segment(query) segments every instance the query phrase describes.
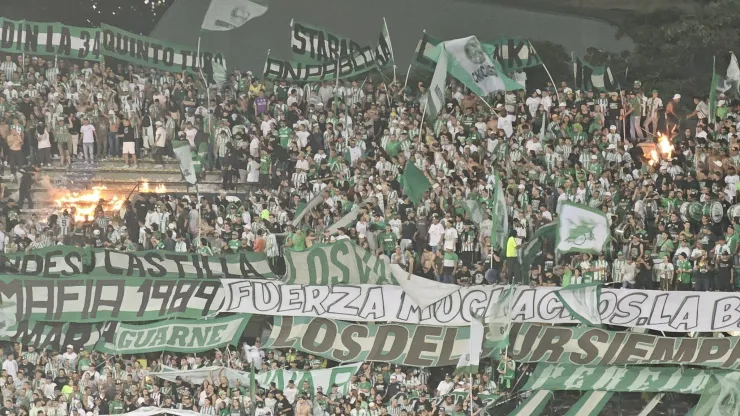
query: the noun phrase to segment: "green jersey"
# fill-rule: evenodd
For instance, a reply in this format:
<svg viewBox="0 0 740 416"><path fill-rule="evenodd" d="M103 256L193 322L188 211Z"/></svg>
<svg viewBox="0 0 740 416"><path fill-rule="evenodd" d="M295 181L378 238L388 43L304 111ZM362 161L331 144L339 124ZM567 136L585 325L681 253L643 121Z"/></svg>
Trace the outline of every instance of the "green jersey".
<svg viewBox="0 0 740 416"><path fill-rule="evenodd" d="M287 148L289 144L290 140L290 134L292 133L292 129L288 127L281 127L278 131L278 135L280 142L281 147Z"/></svg>
<svg viewBox="0 0 740 416"><path fill-rule="evenodd" d="M680 260L677 262L678 272L678 277L681 283L686 284L691 284L691 272L693 268L689 260Z"/></svg>
<svg viewBox="0 0 740 416"><path fill-rule="evenodd" d="M396 242L396 236L391 232L385 232L378 234L377 239L378 243L382 246L383 250L388 254L395 250Z"/></svg>

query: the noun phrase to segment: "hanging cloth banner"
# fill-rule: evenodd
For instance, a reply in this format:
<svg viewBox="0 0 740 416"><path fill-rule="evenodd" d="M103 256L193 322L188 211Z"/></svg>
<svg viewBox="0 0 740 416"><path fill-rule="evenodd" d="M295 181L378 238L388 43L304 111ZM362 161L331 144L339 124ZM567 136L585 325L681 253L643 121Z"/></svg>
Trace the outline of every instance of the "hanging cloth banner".
<svg viewBox="0 0 740 416"><path fill-rule="evenodd" d="M291 50L296 61L309 63L328 62L336 62L340 56L351 55L356 51L362 49L358 43L349 38L334 34L323 28L300 22L291 21Z"/></svg>
<svg viewBox="0 0 740 416"><path fill-rule="evenodd" d="M0 331L14 331L19 321L74 322L103 322L107 321L126 322L149 321L173 318L197 319L215 314L223 303L222 282L217 279L146 279L131 277L107 278L79 278L57 279L4 276L0 282Z"/></svg>
<svg viewBox="0 0 740 416"><path fill-rule="evenodd" d="M81 248L69 246L52 246L30 252L10 253L0 255L0 260L4 256L7 262L6 267L11 268L19 275L53 278L64 278L86 274L98 277L118 277L125 276L146 278L150 277L203 278L207 279L230 278L272 279L277 277L271 270L268 259L264 253L243 253L218 256L203 256L197 253L179 253L155 250L147 251L124 252L100 249L94 249L91 253Z"/></svg>
<svg viewBox="0 0 740 416"><path fill-rule="evenodd" d="M23 321L18 324L17 329L12 335L0 337L1 340L16 342L35 347L40 350L46 348L56 351L64 351L67 345L72 345L76 351L82 348L117 354L121 354L165 351L183 353L195 353L210 350L228 345L237 345L240 338L249 320L249 314L222 318L203 320L164 320L150 325L139 325L119 322L73 323L32 321Z"/></svg>
<svg viewBox="0 0 740 416"><path fill-rule="evenodd" d="M323 285L348 285L353 284L398 285L396 279L389 269L390 265L377 256L358 246L348 239L338 241L332 244L324 245L315 244L310 248L303 251L285 250L286 272L283 282L292 284Z"/></svg>
<svg viewBox="0 0 740 416"><path fill-rule="evenodd" d="M415 367L437 367L457 364L460 356L469 352L470 326L454 327L429 326L406 324L353 324L330 319L302 317L274 317L274 322L270 336L262 342L262 348L290 348L340 362L358 362L375 361ZM490 351L484 351L483 356L487 356Z"/></svg>
<svg viewBox="0 0 740 416"><path fill-rule="evenodd" d="M740 337L725 337L721 338L709 337L664 337L627 331L613 331L597 328L570 328L553 326L549 327L527 324L514 324L511 333L511 357L518 362L557 363L585 365L634 365L657 364L677 364L736 369L740 366Z"/></svg>
<svg viewBox="0 0 740 416"><path fill-rule="evenodd" d="M0 18L0 51L10 53L26 54L38 56L57 56L64 59L76 59L94 61L103 61L103 56L100 45L100 33L98 28L85 28L66 25L59 23L43 23L27 21L17 21L4 18Z"/></svg>
<svg viewBox="0 0 740 416"><path fill-rule="evenodd" d="M693 394L701 394L712 376L716 376L725 382L737 384L740 380L740 372L723 370L698 370L672 366L636 367L557 365L543 364L538 364L522 390L575 390L588 391L592 390L622 392L655 392Z"/></svg>
<svg viewBox="0 0 740 416"><path fill-rule="evenodd" d="M135 34L109 25L103 24L100 29L101 33L101 49L104 56L115 58L132 64L155 68L161 70L173 72L187 71L191 73L197 73L202 62L204 73L209 74L213 72L212 62L215 61L226 67L225 59L221 53L214 53L200 50L200 59L196 58L197 48L187 47L160 41L156 39Z"/></svg>

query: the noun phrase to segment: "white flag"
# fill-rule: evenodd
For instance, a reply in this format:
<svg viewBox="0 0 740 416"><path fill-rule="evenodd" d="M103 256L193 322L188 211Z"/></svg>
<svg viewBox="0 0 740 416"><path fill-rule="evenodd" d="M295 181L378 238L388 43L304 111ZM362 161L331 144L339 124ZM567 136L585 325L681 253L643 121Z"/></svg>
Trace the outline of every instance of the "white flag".
<svg viewBox="0 0 740 416"><path fill-rule="evenodd" d="M226 31L235 29L242 26L250 20L264 14L268 9L267 0L211 0L211 3L207 11L202 24L202 29L214 31Z"/></svg>
<svg viewBox="0 0 740 416"><path fill-rule="evenodd" d="M604 213L586 206L566 202L563 204L560 216L558 235L558 243L556 249L561 252L572 252L599 253L603 251L609 238L609 229L607 217Z"/></svg>
<svg viewBox="0 0 740 416"><path fill-rule="evenodd" d="M189 142L184 140L176 140L172 142L173 146L173 151L180 164L180 168L184 178L189 184L193 185L197 183L197 176L194 167L192 156L190 149Z"/></svg>
<svg viewBox="0 0 740 416"><path fill-rule="evenodd" d="M599 307L601 292L601 283L589 283L585 284L570 285L560 289L555 292L556 296L573 317L584 324L591 325L601 325L602 323Z"/></svg>
<svg viewBox="0 0 740 416"><path fill-rule="evenodd" d="M477 319L471 319L470 333L469 338L469 346L468 351L460 356L457 366L454 372L456 374L468 374L477 373L478 371L480 356L482 352L482 346L484 335L484 325Z"/></svg>
<svg viewBox="0 0 740 416"><path fill-rule="evenodd" d="M731 53L731 60L727 70L725 79L730 82L734 89L733 93L737 96L740 91L740 66L738 65L738 61L734 53Z"/></svg>
<svg viewBox="0 0 740 416"><path fill-rule="evenodd" d="M436 119L439 112L445 104L445 94L447 78L447 68L448 64L447 55L447 51L443 45L436 67L430 86L429 93L429 100L426 105L432 105L427 109L432 119Z"/></svg>
<svg viewBox="0 0 740 416"><path fill-rule="evenodd" d="M449 70L450 74L459 80L478 95L482 97L497 91L503 91L506 89L504 81L499 75L496 67L488 56L475 36L468 37L444 42L444 48L448 51L451 62Z"/></svg>

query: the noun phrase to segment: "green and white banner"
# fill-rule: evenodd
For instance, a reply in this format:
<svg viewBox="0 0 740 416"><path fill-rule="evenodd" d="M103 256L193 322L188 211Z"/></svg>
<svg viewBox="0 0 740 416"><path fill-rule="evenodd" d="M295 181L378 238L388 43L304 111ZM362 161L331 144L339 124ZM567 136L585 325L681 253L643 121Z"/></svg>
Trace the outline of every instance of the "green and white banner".
<svg viewBox="0 0 740 416"><path fill-rule="evenodd" d="M448 327L401 324L354 324L330 319L301 317L275 317L270 336L262 342L263 348L291 348L340 362L359 362L372 361L419 367L437 367L457 364L460 357L470 353L470 327ZM483 356L487 356L489 352L485 351Z"/></svg>
<svg viewBox="0 0 740 416"><path fill-rule="evenodd" d="M729 383L722 379L713 375L707 384L698 403L693 412L693 416L721 416L740 415L740 390L737 383Z"/></svg>
<svg viewBox="0 0 740 416"><path fill-rule="evenodd" d="M558 236L556 248L559 251L564 253L568 252L599 253L603 252L610 238L608 221L604 212L582 205L567 202L562 205L559 221Z"/></svg>
<svg viewBox="0 0 740 416"><path fill-rule="evenodd" d="M30 252L0 254L0 260L4 256L6 267L23 276L34 276L50 278L65 278L87 274L97 277L129 277L152 278L166 277L210 279L231 278L272 279L277 277L271 270L266 255L259 253L242 253L219 256L202 256L197 253L179 253L156 250L146 251L126 252L98 249L90 251L70 246L52 246Z"/></svg>
<svg viewBox="0 0 740 416"><path fill-rule="evenodd" d="M107 321L126 322L149 321L173 318L199 319L217 313L223 303L222 282L217 279L146 279L134 277L100 278L87 277L54 279L11 276L4 276L0 283L0 331L15 330L20 321L73 322L102 322Z"/></svg>
<svg viewBox="0 0 740 416"><path fill-rule="evenodd" d="M499 62L504 70L511 71L541 65L542 61L531 44L527 39L518 37L510 38L502 36L488 44L484 43L483 48L494 60Z"/></svg>
<svg viewBox="0 0 740 416"><path fill-rule="evenodd" d="M111 342L105 341L97 343L95 349L103 352L115 354L141 353L167 351L182 353L194 353L223 347L227 345L238 345L239 339L243 333L249 320L250 315L237 315L228 317L206 320L181 320L163 321L148 325L119 324Z"/></svg>
<svg viewBox="0 0 740 416"><path fill-rule="evenodd" d="M588 391L573 405L565 415L566 416L598 416L611 398L615 392L599 391Z"/></svg>
<svg viewBox="0 0 740 416"><path fill-rule="evenodd" d="M528 381L522 390L565 390L627 392L656 392L692 394L702 394L711 377L715 376L727 383L736 384L740 381L740 372L721 370L700 370L672 366L636 367L598 366L552 365L541 363L536 366L535 370L529 377Z"/></svg>
<svg viewBox="0 0 740 416"><path fill-rule="evenodd" d="M600 66L592 65L584 61L576 56L574 62L572 63L574 75L576 82L576 86L580 89L586 91L590 90L607 91L615 91L619 88L619 84L612 74L610 67L606 66Z"/></svg>
<svg viewBox="0 0 740 416"><path fill-rule="evenodd" d="M529 324L514 324L511 331L510 344L510 355L518 362L556 363L586 365L634 365L677 364L734 369L740 368L740 337L696 337L665 337L628 331L611 331L599 328L581 328L537 325Z"/></svg>
<svg viewBox="0 0 740 416"><path fill-rule="evenodd" d="M540 416L553 396L553 392L548 390L539 390L532 393L530 397L526 399L523 403L512 412L508 416Z"/></svg>
<svg viewBox="0 0 740 416"><path fill-rule="evenodd" d="M28 21L17 21L4 18L0 18L1 25L0 40L0 51L11 53L26 54L38 56L57 56L64 59L77 59L95 61L102 61L101 40L100 33L97 28L85 28L66 25L59 23L43 23Z"/></svg>
<svg viewBox="0 0 740 416"><path fill-rule="evenodd" d="M349 394L352 376L356 374L363 364L358 363L325 369L302 371L295 371L279 369L257 374L255 378L263 388L275 381L277 389L283 390L287 385L289 380L293 380L298 390L302 389L304 381L308 382L310 390L314 391L320 386L325 393L330 392L333 385L337 385L341 394ZM238 381L243 385L249 385L250 372L239 371L224 367L214 366L191 370L179 370L165 366L164 371L149 373L153 376L174 382L178 376L184 381L194 384L200 384L209 378L226 377L231 384Z"/></svg>
<svg viewBox="0 0 740 416"><path fill-rule="evenodd" d="M357 77L375 68L375 55L372 47L366 46L349 55L341 56L338 60L315 64L280 60L268 57L264 70L264 78L274 80L285 80L291 82L319 82L336 80L338 76L340 79Z"/></svg>
<svg viewBox="0 0 740 416"><path fill-rule="evenodd" d="M393 62L392 48L385 24L378 38L378 43L373 46L366 46L358 48L346 55L339 55L336 59L315 63L308 63L297 61L285 61L268 57L264 69L264 78L274 80L286 80L292 82L318 82L357 77L373 69L383 69ZM326 44L322 47L317 47L323 52L327 46ZM299 51L307 48L300 44ZM292 48L295 54L294 44L292 40Z"/></svg>
<svg viewBox="0 0 740 416"><path fill-rule="evenodd" d="M187 71L193 73L198 72L202 62L204 73L212 74L212 60L217 62L226 67L223 55L219 53L213 53L201 50L199 59L197 55L197 48L189 47L163 42L156 39L135 34L109 25L103 24L100 29L101 35L101 48L103 55L114 58L134 64L172 72Z"/></svg>
<svg viewBox="0 0 740 416"><path fill-rule="evenodd" d="M323 285L341 285L362 284L385 285L399 285L386 262L348 240L340 240L335 243L324 245L315 245L305 251L285 250L286 272L283 282L290 284Z"/></svg>
<svg viewBox="0 0 740 416"><path fill-rule="evenodd" d="M346 365L325 369L302 371L295 371L280 369L257 374L255 378L261 386L268 386L274 382L277 389L282 390L288 385L288 381L293 380L296 386L299 390L303 387L304 381L308 383L310 389L315 392L318 387L322 388L323 392L327 393L332 391L332 386L337 385L340 394L344 395L349 393L351 384L352 377L358 372L362 365L361 361L360 363Z"/></svg>
<svg viewBox="0 0 740 416"><path fill-rule="evenodd" d="M56 351L64 351L67 345L72 345L75 350L83 348L118 354L168 351L182 353L191 353L204 351L229 345L236 345L249 320L249 315L205 320L165 320L149 325L140 325L116 322L96 322L88 323L66 322L22 321L17 324L16 330L4 331L0 340L16 342L42 349L47 348Z"/></svg>
<svg viewBox="0 0 740 416"><path fill-rule="evenodd" d="M316 62L336 62L339 57L353 54L363 48L358 43L346 37L334 34L323 28L300 22L291 21L291 50L296 61L309 63Z"/></svg>

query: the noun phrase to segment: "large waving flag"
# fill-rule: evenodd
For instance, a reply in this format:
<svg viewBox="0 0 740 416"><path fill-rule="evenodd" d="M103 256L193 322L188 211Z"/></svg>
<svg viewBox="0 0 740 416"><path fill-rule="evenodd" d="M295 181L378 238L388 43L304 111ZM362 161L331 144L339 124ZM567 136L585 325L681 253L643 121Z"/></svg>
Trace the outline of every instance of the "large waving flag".
<svg viewBox="0 0 740 416"><path fill-rule="evenodd" d="M260 16L266 13L268 9L268 0L212 0L203 21L201 28L205 30L218 31L226 31L235 29L242 26L250 20Z"/></svg>
<svg viewBox="0 0 740 416"><path fill-rule="evenodd" d="M173 146L173 151L180 163L180 169L185 179L189 184L194 185L197 183L197 176L194 167L192 156L190 149L189 142L185 140L175 140L172 142Z"/></svg>
<svg viewBox="0 0 740 416"><path fill-rule="evenodd" d="M447 50L449 73L472 91L479 96L484 97L494 92L506 90L506 85L500 73L499 69L492 61L475 36L442 42L427 52L427 57L438 62L442 47Z"/></svg>
<svg viewBox="0 0 740 416"><path fill-rule="evenodd" d="M562 207L559 223L557 250L564 253L569 252L599 253L603 251L609 239L609 230L608 221L604 212L582 205L566 202Z"/></svg>

